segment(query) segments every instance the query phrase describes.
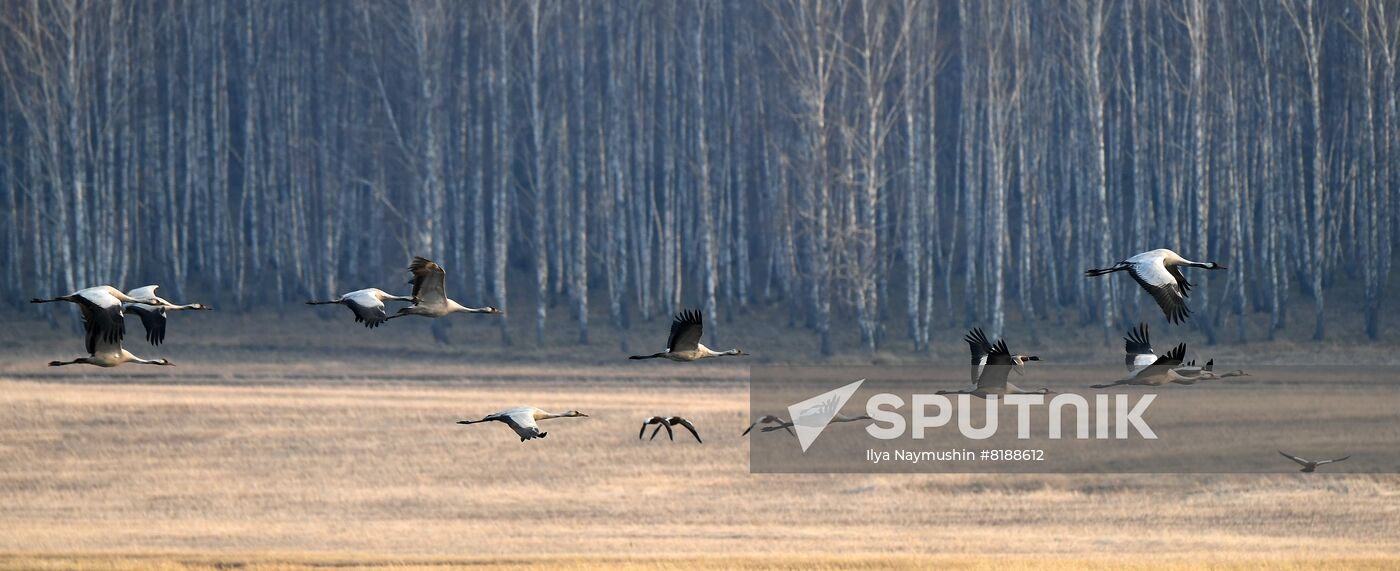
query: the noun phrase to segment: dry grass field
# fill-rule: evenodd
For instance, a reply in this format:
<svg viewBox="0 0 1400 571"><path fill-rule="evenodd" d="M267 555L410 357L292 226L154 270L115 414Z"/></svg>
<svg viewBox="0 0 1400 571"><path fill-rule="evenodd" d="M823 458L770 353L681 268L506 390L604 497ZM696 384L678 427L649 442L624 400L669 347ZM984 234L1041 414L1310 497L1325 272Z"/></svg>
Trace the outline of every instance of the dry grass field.
<svg viewBox="0 0 1400 571"><path fill-rule="evenodd" d="M337 320L297 326L291 319L256 331L238 315L197 326L199 316L174 323L171 343L159 348L132 344L139 354L171 357L179 367L47 368L41 363L81 349L68 331L29 321L0 343L0 569L174 569L451 568L790 569L1195 568L1393 568L1400 563L1400 478L1392 475L753 475L748 472L748 441L738 436L748 417L747 360L696 364L605 362L620 351L611 338L545 363L546 350L524 348L514 360L491 348L484 359L461 347L434 347L422 327L392 335L351 329ZM452 422L522 402L553 410L580 409L592 417L548 421L549 438L522 443L503 425L456 426ZM705 441L637 442L636 430L643 415L683 412L700 426ZM463 341L494 338L492 330L468 322L452 332ZM757 345L761 332L736 332L727 344ZM336 328L337 347L319 341L317 329Z"/></svg>

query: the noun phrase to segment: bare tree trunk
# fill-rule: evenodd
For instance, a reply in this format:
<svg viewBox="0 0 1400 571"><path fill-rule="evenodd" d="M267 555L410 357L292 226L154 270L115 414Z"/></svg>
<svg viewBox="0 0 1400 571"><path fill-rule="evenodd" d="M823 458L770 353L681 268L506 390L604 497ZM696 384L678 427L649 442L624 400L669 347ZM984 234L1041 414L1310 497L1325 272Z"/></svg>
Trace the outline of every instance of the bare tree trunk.
<svg viewBox="0 0 1400 571"><path fill-rule="evenodd" d="M1101 0L1076 0L1082 26L1079 56L1084 77L1088 125L1090 164L1088 184L1092 192L1093 221L1103 230L1092 234L1098 239L1093 252L1098 258L1107 261L1112 257L1109 246L1113 238L1110 230L1113 226L1109 217L1104 108L1108 94L1102 85L1101 64L1105 23L1105 9ZM1105 340L1109 339L1116 328L1116 280L1098 280Z"/></svg>
<svg viewBox="0 0 1400 571"><path fill-rule="evenodd" d="M549 290L549 268L550 252L546 249L548 242L548 210L545 163L545 121L542 97L543 81L541 35L541 0L530 0L527 4L527 15L530 56L527 87L529 104L529 122L531 127L533 163L530 182L534 197L533 228L535 277L536 281L536 310L535 331L537 344L544 346Z"/></svg>
<svg viewBox="0 0 1400 571"><path fill-rule="evenodd" d="M494 87L494 92L490 98L493 102L492 143L499 157L497 164L495 191L492 198L491 210L493 217L493 273L492 296L495 307L507 312L507 269L509 265L509 252L511 212L511 193L513 186L513 150L515 142L510 134L512 102L510 77L513 69L511 62L511 27L507 24L512 16L508 5L501 5L497 17L498 36L497 43L499 49L496 65L488 73L488 85ZM506 345L512 345L507 319L499 319L501 342Z"/></svg>
<svg viewBox="0 0 1400 571"><path fill-rule="evenodd" d="M705 312L707 321L712 324L709 331L716 331L718 322L716 298L718 280L713 194L711 175L710 152L706 126L709 121L707 110L707 89L706 30L708 22L710 7L706 0L702 0L697 6L696 20L693 25L694 70L696 81L694 92L696 111L695 129L697 154L695 160L698 172L697 191L695 206L699 213L698 228L700 252L701 305ZM720 339L716 333L710 333L712 341Z"/></svg>
<svg viewBox="0 0 1400 571"><path fill-rule="evenodd" d="M1315 324L1313 340L1322 340L1325 332L1324 297L1323 286L1324 260L1327 254L1326 201L1326 150L1322 120L1322 78L1321 65L1324 20L1318 13L1315 0L1294 0L1285 4L1285 9L1300 36L1303 59L1308 80L1308 100L1311 111L1312 141L1312 199L1309 232L1311 239L1308 261L1308 271L1311 293L1315 302Z"/></svg>

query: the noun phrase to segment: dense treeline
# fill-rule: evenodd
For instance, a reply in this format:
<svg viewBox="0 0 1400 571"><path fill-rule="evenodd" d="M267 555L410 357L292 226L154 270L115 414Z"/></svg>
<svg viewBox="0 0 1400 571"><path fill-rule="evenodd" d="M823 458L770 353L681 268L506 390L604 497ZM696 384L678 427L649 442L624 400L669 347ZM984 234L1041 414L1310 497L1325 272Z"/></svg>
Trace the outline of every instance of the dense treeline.
<svg viewBox="0 0 1400 571"><path fill-rule="evenodd" d="M534 315L531 334L542 337L549 311L568 312L586 343L591 313L619 326L695 303L722 334L721 308L785 303L792 323L819 331L826 352L834 316L850 316L867 348L902 338L926 348L932 328L975 319L1000 333L1007 313L1032 318L1067 314L1114 330L1144 307L1130 280L1083 278L1080 272L1156 246L1229 265L1192 296L1196 322L1210 336L1245 337L1244 316L1268 315L1270 333L1291 319L1313 319L1322 338L1326 290L1334 280L1363 285L1368 334L1376 337L1397 229L1400 3L1393 0L1208 0L999 2L904 0L359 2L14 0L0 5L0 290L12 300L94 284L162 283L175 294L237 307L301 300L379 283L417 253L443 262L458 299ZM1289 315L1291 290L1315 299L1313 315Z"/></svg>

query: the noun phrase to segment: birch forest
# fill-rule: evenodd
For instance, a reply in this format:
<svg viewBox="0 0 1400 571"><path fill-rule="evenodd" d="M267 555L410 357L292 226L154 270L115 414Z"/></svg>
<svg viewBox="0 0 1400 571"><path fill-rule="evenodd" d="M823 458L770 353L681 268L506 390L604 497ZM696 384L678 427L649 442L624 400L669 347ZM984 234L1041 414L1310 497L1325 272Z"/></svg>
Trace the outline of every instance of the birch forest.
<svg viewBox="0 0 1400 571"><path fill-rule="evenodd" d="M5 0L0 7L0 285L6 305L95 285L162 284L167 298L197 298L231 311L279 306L374 285L401 294L410 256L423 255L447 267L449 293L467 305L496 305L515 317L498 321L503 343L538 343L564 320L586 344L592 327L618 327L699 306L717 336L748 308L777 308L793 328L809 328L829 355L834 326L857 328L862 349L930 347L932 331L978 323L993 335L1037 321L1098 328L1115 337L1129 321L1161 315L1131 279L1084 279L1083 272L1159 246L1231 269L1193 274L1192 325L1219 341L1259 341L1298 319L1323 340L1333 297L1362 312L1367 336L1382 334L1400 188L1400 2L1393 0L1066 0L986 2L967 0L669 0L153 1Z"/></svg>

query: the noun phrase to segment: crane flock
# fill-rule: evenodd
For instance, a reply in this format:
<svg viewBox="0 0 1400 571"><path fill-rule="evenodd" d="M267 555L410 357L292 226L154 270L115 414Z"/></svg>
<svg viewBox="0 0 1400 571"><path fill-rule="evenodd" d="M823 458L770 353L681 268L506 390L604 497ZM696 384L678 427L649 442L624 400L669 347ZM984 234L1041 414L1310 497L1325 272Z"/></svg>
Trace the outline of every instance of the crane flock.
<svg viewBox="0 0 1400 571"><path fill-rule="evenodd" d="M156 296L157 285L147 285L125 293L109 285L86 288L60 297L31 299L31 303L39 304L63 301L74 303L79 307L83 319L85 347L88 355L68 361L50 361L49 366L62 366L76 364L87 364L102 367L113 367L126 363L173 366L168 359L146 359L135 356L122 346L125 330L125 310L130 309L140 317L147 331L147 340L153 345L160 345L165 339L166 311L189 309L209 309L201 304L177 305Z"/></svg>
<svg viewBox="0 0 1400 571"><path fill-rule="evenodd" d="M165 342L170 312L213 309L201 303L175 304L155 294L159 285L148 285L125 292L106 284L55 297L31 299L32 303L70 302L81 311L87 355L66 361L50 361L49 366L84 364L109 368L129 363L165 366L175 365L165 358L147 359L136 356L122 346L127 312L140 318L152 347ZM338 304L350 309L357 322L372 330L400 316L439 318L455 313L503 315L495 306L467 307L446 296L445 269L431 260L416 256L409 266L411 295L397 295L372 287L351 291L327 301L306 301L308 305ZM1194 361L1186 361L1186 343L1179 343L1160 355L1153 350L1146 322L1129 330L1124 338L1126 377L1089 386L1096 389L1130 386L1194 385L1199 382L1249 375L1243 371L1215 372L1213 359L1198 367ZM1086 278L1126 271L1153 298L1170 324L1181 324L1192 314L1185 302L1193 285L1185 279L1180 268L1228 269L1219 263L1189 261L1169 249L1158 249L1133 255L1111 266L1086 270ZM1047 388L1024 390L1008 381L1011 372L1024 376L1027 363L1043 361L1040 356L1012 353L1004 338L993 343L981 328L974 328L963 337L970 350L970 385L963 389L938 390L936 394L965 394L980 397L1014 394L1054 394ZM737 348L717 352L701 343L704 322L701 311L690 309L675 314L664 351L628 357L633 360L663 359L675 362L692 362L710 358L750 355ZM585 418L589 415L573 410L554 414L533 406L516 406L475 419L458 421L462 426L497 421L509 426L522 442L546 437L537 422L561 418ZM637 435L640 441L652 425L651 441L664 428L674 442L674 426L681 426L692 434L697 443L704 443L695 424L684 416L660 415L645 418ZM766 414L754 420L739 436L746 436L758 426L761 432L785 431L792 436L795 420ZM1350 457L1313 461L1278 452L1303 467L1302 472L1314 472L1320 465L1343 461ZM847 415L825 410L830 423L869 421L869 415ZM390 316L385 302L409 303Z"/></svg>

